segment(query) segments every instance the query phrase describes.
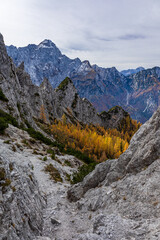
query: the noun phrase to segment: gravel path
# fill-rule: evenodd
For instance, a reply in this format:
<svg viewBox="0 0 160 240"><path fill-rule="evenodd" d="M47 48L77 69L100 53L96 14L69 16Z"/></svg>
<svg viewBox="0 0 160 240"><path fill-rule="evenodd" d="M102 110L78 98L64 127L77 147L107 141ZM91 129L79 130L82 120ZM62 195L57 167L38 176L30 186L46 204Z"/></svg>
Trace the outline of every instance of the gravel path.
<svg viewBox="0 0 160 240"><path fill-rule="evenodd" d="M56 183L52 180L50 180L49 174L45 173L43 170L46 163L39 160L37 156L32 155L30 159L34 167L34 174L39 184L41 190L46 197L47 201L47 206L44 210L44 217L43 236L49 237L49 239L54 240L71 240L77 233L81 233L83 228L83 232L87 228L86 219L85 222L83 216L80 216L77 210L77 206L75 203L71 203L67 200L66 196L67 190L71 185L67 183ZM57 224L52 223L57 220ZM39 239L45 239L44 238L36 238ZM68 156L65 156L65 160L66 158Z"/></svg>
<svg viewBox="0 0 160 240"><path fill-rule="evenodd" d="M30 149L29 144L25 144L25 142L30 140L29 135L25 132L21 130L15 128L12 126L7 129L7 133L10 138L6 137L2 140L0 140L0 151L2 155L6 152L10 158L15 158L23 165L33 165L33 169L34 175L38 183L40 190L45 197L47 203L43 213L43 218L44 220L42 236L37 237L33 240L67 240L76 239L75 235L87 232L91 228L88 213L83 212L78 209L78 203L70 203L66 197L68 188L70 187L70 183L66 181L65 177L65 173L70 174L76 170L82 163L73 156L65 155L64 156L56 155L58 161L50 159L50 154L46 155L47 157L47 161L43 161L44 156L33 154L35 150L43 152L45 154L47 147L37 142L35 146L32 144ZM45 166L51 163L58 170L61 175L63 179L63 183L51 180L49 174L44 171ZM69 161L72 167L70 167L64 163ZM9 144L3 144L3 140L7 140ZM7 152L9 148L11 151ZM60 160L61 164L58 162Z"/></svg>

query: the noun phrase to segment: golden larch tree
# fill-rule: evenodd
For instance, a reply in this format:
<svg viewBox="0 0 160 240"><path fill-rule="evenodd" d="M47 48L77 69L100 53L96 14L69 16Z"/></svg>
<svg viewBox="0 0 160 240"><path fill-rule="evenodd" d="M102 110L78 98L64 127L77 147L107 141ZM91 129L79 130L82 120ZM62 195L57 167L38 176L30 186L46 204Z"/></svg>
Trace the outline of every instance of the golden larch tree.
<svg viewBox="0 0 160 240"><path fill-rule="evenodd" d="M47 122L47 118L46 117L44 105L41 105L40 110L40 118L45 124Z"/></svg>

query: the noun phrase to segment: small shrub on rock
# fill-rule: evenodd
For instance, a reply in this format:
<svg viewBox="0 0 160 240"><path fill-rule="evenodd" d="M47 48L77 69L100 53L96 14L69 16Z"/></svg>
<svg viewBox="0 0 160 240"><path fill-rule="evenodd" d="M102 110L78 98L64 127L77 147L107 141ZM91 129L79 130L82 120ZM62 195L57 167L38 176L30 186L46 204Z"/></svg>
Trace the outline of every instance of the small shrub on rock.
<svg viewBox="0 0 160 240"><path fill-rule="evenodd" d="M47 161L47 158L46 155L43 159L43 161Z"/></svg>
<svg viewBox="0 0 160 240"><path fill-rule="evenodd" d="M18 127L18 123L16 119L9 114L0 109L0 118L4 120L6 124L10 124L16 127Z"/></svg>
<svg viewBox="0 0 160 240"><path fill-rule="evenodd" d="M78 170L78 172L75 172L73 175L71 183L74 184L75 184L82 181L86 175L87 175L94 170L94 169L96 165L96 163L92 163L90 164L81 166Z"/></svg>
<svg viewBox="0 0 160 240"><path fill-rule="evenodd" d="M0 89L0 100L5 101L3 102L8 102L8 100L6 96L4 94L1 88Z"/></svg>
<svg viewBox="0 0 160 240"><path fill-rule="evenodd" d="M59 172L52 164L48 164L47 166L46 164L45 171L46 173L47 171L50 175L50 178L57 182L63 182L63 181Z"/></svg>
<svg viewBox="0 0 160 240"><path fill-rule="evenodd" d="M5 129L8 127L8 123L1 117L0 118L0 134L4 134Z"/></svg>

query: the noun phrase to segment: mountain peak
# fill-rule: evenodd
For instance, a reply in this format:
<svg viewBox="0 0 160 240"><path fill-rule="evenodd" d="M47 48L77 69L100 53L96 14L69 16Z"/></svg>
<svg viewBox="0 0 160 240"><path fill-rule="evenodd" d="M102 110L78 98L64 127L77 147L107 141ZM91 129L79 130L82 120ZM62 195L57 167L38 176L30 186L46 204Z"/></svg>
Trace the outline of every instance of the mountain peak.
<svg viewBox="0 0 160 240"><path fill-rule="evenodd" d="M50 40L46 39L42 41L38 46L38 48L54 48L57 46Z"/></svg>
<svg viewBox="0 0 160 240"><path fill-rule="evenodd" d="M74 88L75 90L75 87L72 81L69 77L66 77L59 85L56 89L56 91L62 90L60 91L65 91L68 86L73 86L70 88Z"/></svg>
<svg viewBox="0 0 160 240"><path fill-rule="evenodd" d="M22 61L20 65L17 67L20 69L23 71L24 71L24 61Z"/></svg>
<svg viewBox="0 0 160 240"><path fill-rule="evenodd" d="M116 66L115 68L114 66L110 68L112 72L118 72L118 69L117 71Z"/></svg>
<svg viewBox="0 0 160 240"><path fill-rule="evenodd" d="M78 72L85 72L83 71L87 72L85 71L91 71L92 67L89 61L88 60L84 60L86 61L83 61L78 70Z"/></svg>
<svg viewBox="0 0 160 240"><path fill-rule="evenodd" d="M46 78L45 77L43 81L40 85L40 89L47 90L48 91L52 90L52 86L48 79Z"/></svg>
<svg viewBox="0 0 160 240"><path fill-rule="evenodd" d="M3 36L0 32L0 42L4 41L3 40Z"/></svg>
<svg viewBox="0 0 160 240"><path fill-rule="evenodd" d="M140 71L145 70L145 68L141 66L139 67L137 67L136 70Z"/></svg>
<svg viewBox="0 0 160 240"><path fill-rule="evenodd" d="M6 48L4 42L3 36L0 32L0 72L4 74L8 73L9 63L9 58L7 54Z"/></svg>

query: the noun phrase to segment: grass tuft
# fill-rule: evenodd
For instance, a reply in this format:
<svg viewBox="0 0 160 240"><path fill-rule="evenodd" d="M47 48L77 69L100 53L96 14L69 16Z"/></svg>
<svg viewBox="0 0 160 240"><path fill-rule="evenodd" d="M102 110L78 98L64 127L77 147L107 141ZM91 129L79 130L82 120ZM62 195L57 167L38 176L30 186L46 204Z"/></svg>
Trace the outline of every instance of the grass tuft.
<svg viewBox="0 0 160 240"><path fill-rule="evenodd" d="M52 164L48 164L47 166L46 164L45 171L46 173L47 171L50 175L50 178L55 181L58 182L63 182L63 181L59 172Z"/></svg>

